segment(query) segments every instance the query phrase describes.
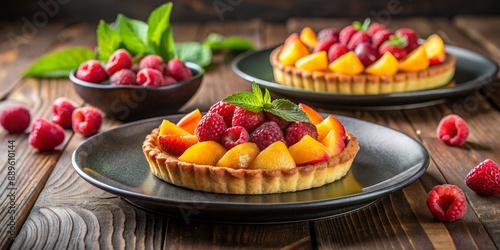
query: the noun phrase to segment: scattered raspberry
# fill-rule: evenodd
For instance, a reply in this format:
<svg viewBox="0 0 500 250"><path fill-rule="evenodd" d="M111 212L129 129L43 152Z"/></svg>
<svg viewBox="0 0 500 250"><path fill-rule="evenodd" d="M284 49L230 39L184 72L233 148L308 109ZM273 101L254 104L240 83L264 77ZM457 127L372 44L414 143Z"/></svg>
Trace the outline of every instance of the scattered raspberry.
<svg viewBox="0 0 500 250"><path fill-rule="evenodd" d="M25 131L29 126L31 118L29 112L27 108L21 105L16 104L11 106L10 106L1 111L0 116L0 124L10 133L21 133Z"/></svg>
<svg viewBox="0 0 500 250"><path fill-rule="evenodd" d="M318 134L316 126L311 123L305 122L292 122L288 127L285 132L286 142L287 146L291 146L293 145L302 139L305 135L309 135L313 138L316 139L318 138Z"/></svg>
<svg viewBox="0 0 500 250"><path fill-rule="evenodd" d="M354 26L350 25L351 26L347 26L340 31L339 36L339 42L342 44L347 46L348 43L351 38L357 31L357 30Z"/></svg>
<svg viewBox="0 0 500 250"><path fill-rule="evenodd" d="M163 85L168 85L172 84L177 83L177 80L174 78L170 76L166 75L165 75L163 79Z"/></svg>
<svg viewBox="0 0 500 250"><path fill-rule="evenodd" d="M111 75L109 82L110 82L110 85L137 85L136 79L136 75L132 70L128 69L122 69L118 71Z"/></svg>
<svg viewBox="0 0 500 250"><path fill-rule="evenodd" d="M248 141L250 136L246 129L240 126L233 126L235 127L230 127L226 129L222 135L221 140L222 145L228 149L230 149L238 145Z"/></svg>
<svg viewBox="0 0 500 250"><path fill-rule="evenodd" d="M127 50L123 49L117 49L111 56L108 61L106 65L106 71L108 75L112 75L116 72L123 69L130 69L133 63L132 62L132 58L130 54Z"/></svg>
<svg viewBox="0 0 500 250"><path fill-rule="evenodd" d="M406 49L408 53L409 53L419 46L418 41L418 35L416 34L414 30L407 28L399 28L401 29L396 30L395 34L400 36L406 39L407 43Z"/></svg>
<svg viewBox="0 0 500 250"><path fill-rule="evenodd" d="M190 135L185 136L181 136L173 134L165 134L167 135L162 135L158 137L158 140L160 148L164 151L170 154L175 155L180 155L183 153L190 147L198 142L196 136Z"/></svg>
<svg viewBox="0 0 500 250"><path fill-rule="evenodd" d="M276 122L282 131L285 131L288 126L289 126L290 122L280 117L268 112L265 112L265 115L268 121L272 121Z"/></svg>
<svg viewBox="0 0 500 250"><path fill-rule="evenodd" d="M407 49L406 51L405 47L400 46L391 44L392 43L384 42L379 48L379 54L382 55L386 52L390 52L396 59L400 60L404 58L407 54Z"/></svg>
<svg viewBox="0 0 500 250"><path fill-rule="evenodd" d="M393 34L392 32L386 29L383 29L378 31L373 35L372 35L371 39L373 47L377 49L386 41L389 40L390 36L394 35Z"/></svg>
<svg viewBox="0 0 500 250"><path fill-rule="evenodd" d="M64 131L62 127L55 123L50 122L44 119L39 118L34 121L32 125L30 134L28 139L31 146L41 151L45 151L52 150L63 142L65 137Z"/></svg>
<svg viewBox="0 0 500 250"><path fill-rule="evenodd" d="M99 83L107 79L107 74L101 63L97 60L89 60L87 61L82 63L77 70L76 75L77 78L80 79L84 81L95 83Z"/></svg>
<svg viewBox="0 0 500 250"><path fill-rule="evenodd" d="M349 50L353 50L357 47L356 46L362 43L371 43L371 40L367 33L366 33L363 31L359 31L352 35L352 36L347 45L347 47Z"/></svg>
<svg viewBox="0 0 500 250"><path fill-rule="evenodd" d="M330 50L329 49L337 40L333 38L329 38L319 41L315 48L314 47L313 52L326 51Z"/></svg>
<svg viewBox="0 0 500 250"><path fill-rule="evenodd" d="M146 68L142 69L137 73L136 82L140 85L147 87L153 87L162 86L164 82L164 80L163 76L161 72L155 69L149 68Z"/></svg>
<svg viewBox="0 0 500 250"><path fill-rule="evenodd" d="M72 126L72 114L74 110L75 110L77 105L72 101L65 97L58 97L53 103L53 107L52 122L53 122L59 125L64 128L71 128Z"/></svg>
<svg viewBox="0 0 500 250"><path fill-rule="evenodd" d="M469 134L469 129L465 121L459 116L454 114L450 114L442 118L439 124L438 124L436 133L438 138L445 143L452 146L459 146L464 144Z"/></svg>
<svg viewBox="0 0 500 250"><path fill-rule="evenodd" d="M451 222L459 219L465 214L467 206L466 199L464 194L462 190L458 187L454 185L446 184L436 186L428 193L427 200L427 205L430 211L438 220Z"/></svg>
<svg viewBox="0 0 500 250"><path fill-rule="evenodd" d="M214 113L208 113L203 116L201 120L198 124L195 129L196 136L198 137L198 141L202 142L203 141L213 141L220 142L222 135L227 128L227 127L222 116Z"/></svg>
<svg viewBox="0 0 500 250"><path fill-rule="evenodd" d="M373 37L377 32L381 30L385 30L386 28L385 26L379 23L375 22L369 26L367 33L370 37Z"/></svg>
<svg viewBox="0 0 500 250"><path fill-rule="evenodd" d="M163 72L164 63L163 58L157 55L147 55L140 61L139 66L139 70L145 69L146 68L158 70L158 71Z"/></svg>
<svg viewBox="0 0 500 250"><path fill-rule="evenodd" d="M231 127L232 125L232 121L234 113L234 111L236 107L235 105L219 101L210 107L209 112L214 113L221 115L224 119L225 123L227 127Z"/></svg>
<svg viewBox="0 0 500 250"><path fill-rule="evenodd" d="M236 107L234 113L232 121L232 126L241 126L245 128L249 133L251 133L259 126L266 121L266 120L265 116L263 112L256 113L251 111L246 110L240 107Z"/></svg>
<svg viewBox="0 0 500 250"><path fill-rule="evenodd" d="M253 131L250 135L250 142L254 143L258 146L261 151L263 150L273 143L277 141L281 141L285 142L285 139L283 133L279 127L275 122L271 121L270 122L266 122L261 125Z"/></svg>
<svg viewBox="0 0 500 250"><path fill-rule="evenodd" d="M82 107L74 110L72 117L72 127L74 131L83 135L87 137L96 134L99 130L102 124L103 118L101 113L98 109L91 107Z"/></svg>
<svg viewBox="0 0 500 250"><path fill-rule="evenodd" d="M474 191L479 194L486 195L493 195L500 194L500 170L497 164L491 159L487 159L471 170L466 177L466 183L468 187Z"/></svg>
<svg viewBox="0 0 500 250"><path fill-rule="evenodd" d="M328 51L328 56L329 62L332 62L341 56L345 54L349 51L345 45L338 43L334 44L333 44Z"/></svg>
<svg viewBox="0 0 500 250"><path fill-rule="evenodd" d="M335 39L335 41L338 41L339 33L339 31L335 28L327 28L320 30L317 37L318 41L319 41L327 39Z"/></svg>
<svg viewBox="0 0 500 250"><path fill-rule="evenodd" d="M192 73L190 69L180 60L176 58L174 58L169 61L166 66L166 71L168 75L173 77L174 78L178 81L182 81L188 79L192 77Z"/></svg>

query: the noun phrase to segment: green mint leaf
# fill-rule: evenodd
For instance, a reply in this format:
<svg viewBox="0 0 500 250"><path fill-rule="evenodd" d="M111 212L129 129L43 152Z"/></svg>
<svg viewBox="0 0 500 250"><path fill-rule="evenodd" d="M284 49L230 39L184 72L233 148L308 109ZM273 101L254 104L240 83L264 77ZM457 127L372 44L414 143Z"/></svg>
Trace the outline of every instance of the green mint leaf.
<svg viewBox="0 0 500 250"><path fill-rule="evenodd" d="M51 78L68 77L71 70L78 68L81 63L85 61L89 60L93 58L93 51L87 48L79 47L74 47L60 50L44 55L31 65L29 69L24 72L23 77L47 77Z"/></svg>
<svg viewBox="0 0 500 250"><path fill-rule="evenodd" d="M259 112L263 111L263 107L262 102L253 94L255 93L247 92L239 92L232 95L228 96L221 101L226 102L245 109L254 112Z"/></svg>
<svg viewBox="0 0 500 250"><path fill-rule="evenodd" d="M370 22L371 22L370 18L366 18L363 23L361 27L361 30L364 31L368 31L369 25L370 27Z"/></svg>
<svg viewBox="0 0 500 250"><path fill-rule="evenodd" d="M261 90L259 86L254 82L252 82L252 91L258 101L261 105L261 107L264 103L263 95Z"/></svg>
<svg viewBox="0 0 500 250"><path fill-rule="evenodd" d="M219 34L215 33L210 33L207 37L203 43L210 48L215 51L221 50L236 51L234 52L249 50L256 48L251 41L245 38L236 36L225 37Z"/></svg>
<svg viewBox="0 0 500 250"><path fill-rule="evenodd" d="M144 22L137 20L129 18L122 14L119 14L115 22L116 30L119 34L122 39L124 45L127 50L134 55L147 53L149 51L147 35L148 35L148 25Z"/></svg>
<svg viewBox="0 0 500 250"><path fill-rule="evenodd" d="M357 30L362 30L362 26L361 22L358 21L354 21L352 24L353 27Z"/></svg>
<svg viewBox="0 0 500 250"><path fill-rule="evenodd" d="M305 113L299 106L292 102L288 100L284 99L276 99L270 104L264 105L264 110L291 122L310 122L310 120Z"/></svg>
<svg viewBox="0 0 500 250"><path fill-rule="evenodd" d="M270 104L271 102L271 97L270 93L268 89L265 89L265 92L263 101L264 105L266 104Z"/></svg>
<svg viewBox="0 0 500 250"><path fill-rule="evenodd" d="M112 54L115 51L120 47L122 40L118 32L115 30L103 20L101 20L98 25L97 30L97 47L98 59L101 61L106 62Z"/></svg>
<svg viewBox="0 0 500 250"><path fill-rule="evenodd" d="M149 28L148 30L147 39L149 44L152 48L154 53L159 55L165 60L163 61L168 61L176 56L175 51L175 47L173 35L172 30L170 24L170 16L172 8L172 3L171 2L164 4L152 11L148 19L148 24Z"/></svg>
<svg viewBox="0 0 500 250"><path fill-rule="evenodd" d="M186 42L184 43L176 43L175 48L178 58L184 61L192 62L204 67L208 66L211 62L212 56L212 52L210 48L197 42Z"/></svg>

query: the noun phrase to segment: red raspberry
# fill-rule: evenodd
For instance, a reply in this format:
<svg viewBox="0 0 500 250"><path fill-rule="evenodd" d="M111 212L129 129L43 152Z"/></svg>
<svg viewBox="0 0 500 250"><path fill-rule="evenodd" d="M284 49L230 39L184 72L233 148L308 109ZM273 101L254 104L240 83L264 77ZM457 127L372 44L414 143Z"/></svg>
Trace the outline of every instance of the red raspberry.
<svg viewBox="0 0 500 250"><path fill-rule="evenodd" d="M329 62L333 62L334 61L341 56L345 54L349 51L345 45L339 43L335 43L337 44L332 45L328 51L328 56Z"/></svg>
<svg viewBox="0 0 500 250"><path fill-rule="evenodd" d="M141 70L147 68L158 70L158 71L163 72L164 68L164 63L163 58L157 55L147 55L140 61L139 66L139 70Z"/></svg>
<svg viewBox="0 0 500 250"><path fill-rule="evenodd" d="M214 113L206 113L198 124L195 129L195 133L198 138L198 141L202 142L203 141L213 141L220 142L222 135L227 128L227 127L222 116Z"/></svg>
<svg viewBox="0 0 500 250"><path fill-rule="evenodd" d="M226 129L222 135L221 140L222 145L228 149L230 149L238 145L248 141L250 136L246 129L240 126L233 126L235 127L230 127Z"/></svg>
<svg viewBox="0 0 500 250"><path fill-rule="evenodd" d="M468 126L464 120L459 116L454 114L450 114L442 118L437 127L436 132L438 139L449 145L454 146L459 146L464 144L469 134L469 130Z"/></svg>
<svg viewBox="0 0 500 250"><path fill-rule="evenodd" d="M367 33L370 37L373 37L377 32L381 30L385 30L386 28L385 26L379 23L375 22L369 26Z"/></svg>
<svg viewBox="0 0 500 250"><path fill-rule="evenodd" d="M27 108L21 105L15 104L4 109L0 114L0 124L10 133L21 133L25 131L29 126L31 118L29 112Z"/></svg>
<svg viewBox="0 0 500 250"><path fill-rule="evenodd" d="M82 107L74 110L72 117L72 126L74 131L83 135L87 137L96 134L99 130L102 124L103 118L101 112L97 108L89 107Z"/></svg>
<svg viewBox="0 0 500 250"><path fill-rule="evenodd" d="M268 121L272 121L276 122L282 131L285 131L288 126L289 126L290 122L280 117L268 112L265 112L265 115Z"/></svg>
<svg viewBox="0 0 500 250"><path fill-rule="evenodd" d="M136 75L132 70L128 69L122 69L118 71L111 75L109 82L110 82L110 85L137 85L136 79Z"/></svg>
<svg viewBox="0 0 500 250"><path fill-rule="evenodd" d="M288 146L292 146L293 145L302 139L305 135L309 135L313 138L317 139L318 138L318 134L316 126L311 123L305 122L294 122L290 124L286 130L285 134L286 142Z"/></svg>
<svg viewBox="0 0 500 250"><path fill-rule="evenodd" d="M45 151L52 150L63 142L65 137L64 130L62 127L55 123L53 123L41 118L39 118L34 121L32 125L31 130L29 137L29 142L31 146L41 151Z"/></svg>
<svg viewBox="0 0 500 250"><path fill-rule="evenodd" d="M386 52L390 52L396 59L400 60L404 58L407 54L407 53L406 49L402 47L398 47L387 43L383 43L379 48L379 54L382 55Z"/></svg>
<svg viewBox="0 0 500 250"><path fill-rule="evenodd" d="M107 74L104 68L101 63L97 60L88 60L88 61L81 63L76 73L76 77L81 80L93 83L99 83L107 79Z"/></svg>
<svg viewBox="0 0 500 250"><path fill-rule="evenodd" d="M351 26L347 26L340 31L339 36L339 42L342 44L347 46L348 43L351 38L357 31L357 30L354 26L350 25Z"/></svg>
<svg viewBox="0 0 500 250"><path fill-rule="evenodd" d="M418 41L418 35L416 34L414 30L407 28L401 28L397 30L396 30L395 34L400 36L406 39L407 41L407 46L405 47L408 53L409 53L419 46Z"/></svg>
<svg viewBox="0 0 500 250"><path fill-rule="evenodd" d="M358 44L365 43L371 43L371 40L369 36L363 31L359 31L352 35L347 45L347 48L350 50L354 50Z"/></svg>
<svg viewBox="0 0 500 250"><path fill-rule="evenodd" d="M247 110L240 107L236 107L234 113L232 121L232 126L241 126L245 128L249 133L251 133L259 126L266 121L266 120L265 116L263 112L258 112L258 113L250 111Z"/></svg>
<svg viewBox="0 0 500 250"><path fill-rule="evenodd" d="M466 199L464 194L462 190L458 187L454 185L446 184L436 186L428 193L427 200L427 205L430 211L438 220L451 222L459 219L465 214L467 207Z"/></svg>
<svg viewBox="0 0 500 250"><path fill-rule="evenodd" d="M479 194L486 195L493 195L500 194L500 170L497 164L491 159L487 159L471 170L466 177L466 183L468 187L474 191Z"/></svg>
<svg viewBox="0 0 500 250"><path fill-rule="evenodd" d="M72 114L75 109L76 109L77 105L72 101L65 97L58 97L53 103L53 107L52 122L53 122L59 125L64 128L71 128L72 126Z"/></svg>
<svg viewBox="0 0 500 250"><path fill-rule="evenodd" d="M178 81L182 81L188 79L192 77L192 73L190 69L180 60L176 58L174 58L169 61L166 66L166 70L168 75L173 77L174 78Z"/></svg>
<svg viewBox="0 0 500 250"><path fill-rule="evenodd" d="M319 41L315 48L314 47L313 52L326 51L330 50L329 49L333 44L337 42L337 40L333 38L329 38Z"/></svg>
<svg viewBox="0 0 500 250"><path fill-rule="evenodd" d="M166 75L165 75L163 79L163 85L169 85L177 83L177 80L174 78L170 76Z"/></svg>
<svg viewBox="0 0 500 250"><path fill-rule="evenodd" d="M385 41L389 40L390 36L394 35L393 34L391 31L384 29L377 31L371 38L372 44L374 48L378 49Z"/></svg>
<svg viewBox="0 0 500 250"><path fill-rule="evenodd" d="M139 85L147 87L155 87L162 86L164 82L164 80L163 76L161 72L155 69L149 68L145 68L140 70L137 74L136 81Z"/></svg>
<svg viewBox="0 0 500 250"><path fill-rule="evenodd" d="M108 61L106 65L106 70L109 76L110 75L111 75L118 71L122 69L130 69L132 65L132 58L130 54L127 50L123 49L117 49L111 56Z"/></svg>
<svg viewBox="0 0 500 250"><path fill-rule="evenodd" d="M209 112L214 113L221 115L224 119L225 123L227 127L231 127L232 125L232 121L234 113L236 107L235 105L219 101L210 107Z"/></svg>
<svg viewBox="0 0 500 250"><path fill-rule="evenodd" d="M278 124L272 121L264 123L254 130L250 135L250 140L248 141L255 143L259 148L261 152L263 150L273 143L277 141L281 141L286 142L282 131L279 127Z"/></svg>
<svg viewBox="0 0 500 250"><path fill-rule="evenodd" d="M330 39L332 38L338 41L339 33L339 31L335 28L327 28L320 30L317 37L318 41L321 41L326 39Z"/></svg>

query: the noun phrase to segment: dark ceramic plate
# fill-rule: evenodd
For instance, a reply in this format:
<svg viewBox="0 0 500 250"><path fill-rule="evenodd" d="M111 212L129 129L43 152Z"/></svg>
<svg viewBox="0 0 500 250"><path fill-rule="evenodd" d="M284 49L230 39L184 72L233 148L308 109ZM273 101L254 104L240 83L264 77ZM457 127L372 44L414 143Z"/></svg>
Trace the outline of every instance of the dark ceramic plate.
<svg viewBox="0 0 500 250"><path fill-rule="evenodd" d="M357 210L370 204L382 197L406 186L418 179L425 171L429 162L427 151L419 142L398 131L372 123L350 118L338 116L348 130L352 131L359 140L361 148L348 174L339 181L314 189L289 193L261 195L229 195L201 192L175 186L162 181L151 174L148 164L142 152L141 145L146 135L161 123L161 118L155 118L128 124L99 134L88 139L75 150L72 160L74 167L80 176L90 183L104 190L122 197L137 206L150 211L183 219L188 223L192 220L198 220L229 223L279 223L311 220L333 216ZM180 119L180 115L166 117L174 122Z"/></svg>
<svg viewBox="0 0 500 250"><path fill-rule="evenodd" d="M282 96L297 102L302 102L317 106L329 108L356 109L370 110L411 108L436 104L444 102L446 98L460 96L477 90L491 83L492 79L496 74L498 70L498 66L491 60L484 56L475 52L459 47L446 45L447 52L455 55L457 59L455 76L449 85L442 88L420 91L401 93L373 95L349 95L310 91L286 86L275 83L272 68L269 61L269 57L271 52L274 48L258 51L252 51L239 55L233 62L233 69L237 75L249 81L254 81L262 87L268 89L275 94Z"/></svg>

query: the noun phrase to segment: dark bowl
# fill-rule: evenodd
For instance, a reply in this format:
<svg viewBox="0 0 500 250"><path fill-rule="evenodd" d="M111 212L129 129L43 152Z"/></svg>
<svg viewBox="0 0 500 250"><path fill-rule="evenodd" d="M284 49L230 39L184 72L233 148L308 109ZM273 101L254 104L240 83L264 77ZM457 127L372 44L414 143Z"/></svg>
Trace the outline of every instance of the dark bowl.
<svg viewBox="0 0 500 250"><path fill-rule="evenodd" d="M108 116L118 120L128 122L153 117L178 113L179 108L180 108L191 99L200 87L204 73L204 69L197 64L186 62L186 66L193 72L193 77L189 79L174 84L158 87L126 86L113 86L106 83L101 84L91 83L79 79L75 76L76 68L68 75L76 91L83 100L89 104L100 109Z"/></svg>

